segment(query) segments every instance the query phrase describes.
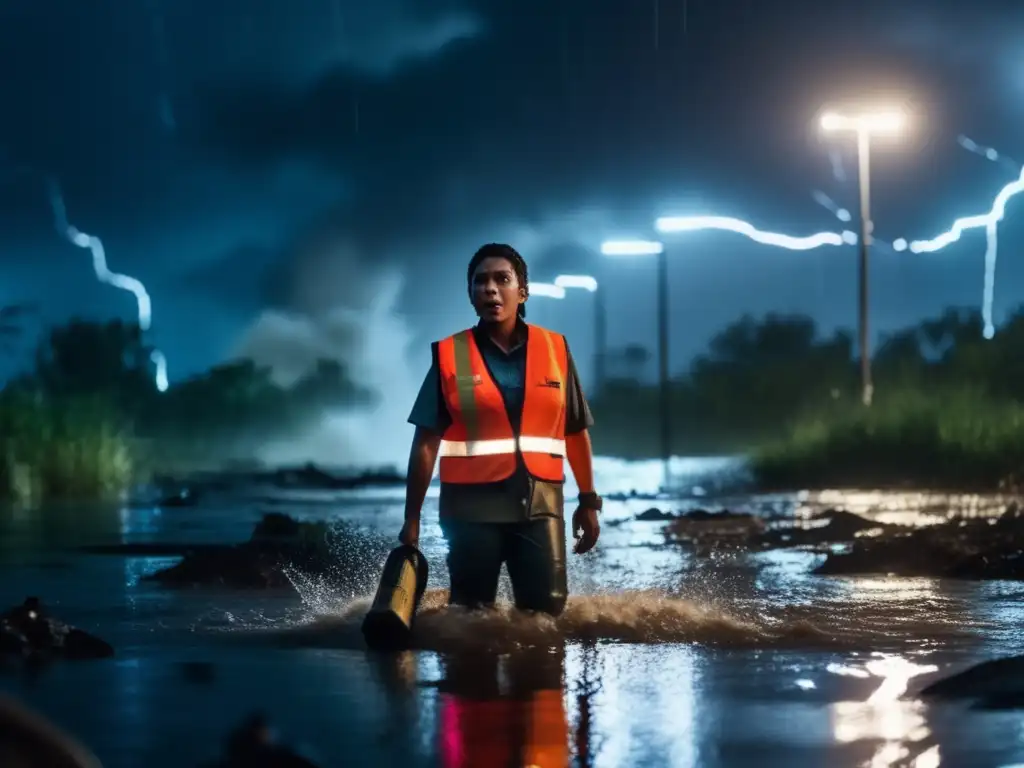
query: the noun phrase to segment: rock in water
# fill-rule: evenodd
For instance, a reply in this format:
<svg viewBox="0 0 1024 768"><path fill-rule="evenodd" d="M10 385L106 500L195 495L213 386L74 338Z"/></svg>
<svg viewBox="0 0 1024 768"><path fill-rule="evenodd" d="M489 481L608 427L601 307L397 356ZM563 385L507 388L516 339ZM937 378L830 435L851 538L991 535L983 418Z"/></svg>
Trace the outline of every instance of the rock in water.
<svg viewBox="0 0 1024 768"><path fill-rule="evenodd" d="M339 588L360 577L362 570L357 564L362 562L367 551L378 548L386 551L386 544L349 526L329 524L325 522L301 522L281 513L273 512L264 515L257 524L249 540L238 544L197 546L185 552L181 561L145 578L169 587L187 587L210 586L238 589L296 589L287 574L291 568L307 576L327 580Z"/></svg>
<svg viewBox="0 0 1024 768"><path fill-rule="evenodd" d="M22 605L9 609L0 615L0 653L18 655L36 660L63 658L76 660L106 658L114 655L114 648L104 641L78 628L66 624L50 616L37 597L28 597Z"/></svg>
<svg viewBox="0 0 1024 768"><path fill-rule="evenodd" d="M986 661L928 685L920 693L921 697L954 700L973 700L977 706L985 708L1015 709L1024 707L1024 656L1015 656Z"/></svg>
<svg viewBox="0 0 1024 768"><path fill-rule="evenodd" d="M901 576L962 579L969 580L1024 580L1024 551L1021 544L1024 539L1024 520L1012 506L999 519L956 520L914 529L893 528L878 537L857 538L848 552L831 553L815 572L826 575L842 575L883 573Z"/></svg>

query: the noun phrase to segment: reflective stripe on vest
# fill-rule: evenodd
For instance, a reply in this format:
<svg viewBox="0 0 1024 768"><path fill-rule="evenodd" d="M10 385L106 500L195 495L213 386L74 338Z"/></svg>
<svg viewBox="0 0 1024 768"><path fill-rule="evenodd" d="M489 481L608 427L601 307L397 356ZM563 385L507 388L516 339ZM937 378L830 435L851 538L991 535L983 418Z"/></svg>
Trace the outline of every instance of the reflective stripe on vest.
<svg viewBox="0 0 1024 768"><path fill-rule="evenodd" d="M444 433L439 452L441 481L446 483L473 484L497 482L510 477L515 471L518 452L530 476L557 483L564 480L565 430L565 403L568 368L568 353L563 336L530 324L527 328L526 365L520 435L514 432L500 391L489 372L470 328L438 343L438 359L443 397L453 421Z"/></svg>
<svg viewBox="0 0 1024 768"><path fill-rule="evenodd" d="M444 457L463 457L490 456L506 454L515 454L517 447L524 452L544 453L554 456L565 457L565 440L539 437L522 436L518 438L469 441L456 441L442 440L440 445L439 456Z"/></svg>

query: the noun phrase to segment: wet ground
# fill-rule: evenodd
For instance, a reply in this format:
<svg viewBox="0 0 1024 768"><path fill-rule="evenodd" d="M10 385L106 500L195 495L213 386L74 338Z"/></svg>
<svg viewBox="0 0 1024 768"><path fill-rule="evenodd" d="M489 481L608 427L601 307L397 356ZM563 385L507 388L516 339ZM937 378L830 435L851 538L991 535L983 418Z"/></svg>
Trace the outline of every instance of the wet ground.
<svg viewBox="0 0 1024 768"><path fill-rule="evenodd" d="M419 651L396 657L372 656L359 647L358 622L386 552L375 533L395 536L401 523L401 489L344 493L247 491L184 509L66 510L34 515L7 513L0 523L0 605L38 593L63 618L104 637L118 648L116 660L58 665L34 680L10 672L0 678L0 690L15 693L90 746L108 768L194 766L216 757L225 732L254 707L267 711L283 735L324 765L455 765L736 766L1007 766L1024 763L1024 730L1021 715L918 702L912 693L937 675L992 656L1024 652L1020 584L946 583L925 579L829 578L808 575L820 556L791 551L697 559L664 543L659 523L631 521L646 507L715 506L719 500L688 484L687 499L675 502L636 499L607 503L599 551L571 560L571 604L558 622L500 613L483 619L443 609L444 547L429 500L422 543L432 565L431 587L418 632ZM274 509L305 519L342 518L363 525L368 539L362 594L335 595L297 574L301 599L285 595L165 590L139 577L169 563L167 559L71 554L74 545L115 541L232 541L247 538L260 513ZM907 520L955 507L968 515L1001 510L1002 500L836 493L807 497L729 498L727 504L771 514L796 512L818 503ZM624 467L607 461L599 472L605 492L656 483L657 466ZM681 475L706 469L706 461L680 465Z"/></svg>

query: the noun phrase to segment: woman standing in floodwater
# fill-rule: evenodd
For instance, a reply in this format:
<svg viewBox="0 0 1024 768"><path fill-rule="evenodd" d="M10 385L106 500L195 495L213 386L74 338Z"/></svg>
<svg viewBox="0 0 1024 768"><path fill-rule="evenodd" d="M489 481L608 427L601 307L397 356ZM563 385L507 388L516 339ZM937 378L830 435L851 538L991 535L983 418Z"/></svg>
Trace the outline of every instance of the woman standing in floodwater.
<svg viewBox="0 0 1024 768"><path fill-rule="evenodd" d="M399 538L402 543L418 545L421 508L439 455L440 459L440 523L449 547L450 603L473 608L495 604L501 565L506 562L517 608L560 615L567 597L563 482L567 457L581 494L572 521L578 555L592 550L600 534L598 515L603 503L594 488L589 428L593 423L567 343L561 335L525 322L525 304L529 295L527 263L512 246L492 243L479 248L466 271L470 300L480 319L479 324L432 345L432 363L409 419L416 428L409 461L404 524Z"/></svg>

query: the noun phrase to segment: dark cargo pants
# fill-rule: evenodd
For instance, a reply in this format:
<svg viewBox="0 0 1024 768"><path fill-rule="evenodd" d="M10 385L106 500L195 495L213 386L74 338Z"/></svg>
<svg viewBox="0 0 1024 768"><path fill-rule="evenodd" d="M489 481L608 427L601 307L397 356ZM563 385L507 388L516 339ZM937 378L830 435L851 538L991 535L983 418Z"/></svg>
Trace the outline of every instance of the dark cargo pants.
<svg viewBox="0 0 1024 768"><path fill-rule="evenodd" d="M502 562L506 564L512 586L515 605L520 610L538 611L558 616L564 608L567 596L565 525L562 517L540 517L517 523L497 523L442 519L441 526L449 546L448 563L451 585L449 603L474 608L493 605L496 599Z"/></svg>

